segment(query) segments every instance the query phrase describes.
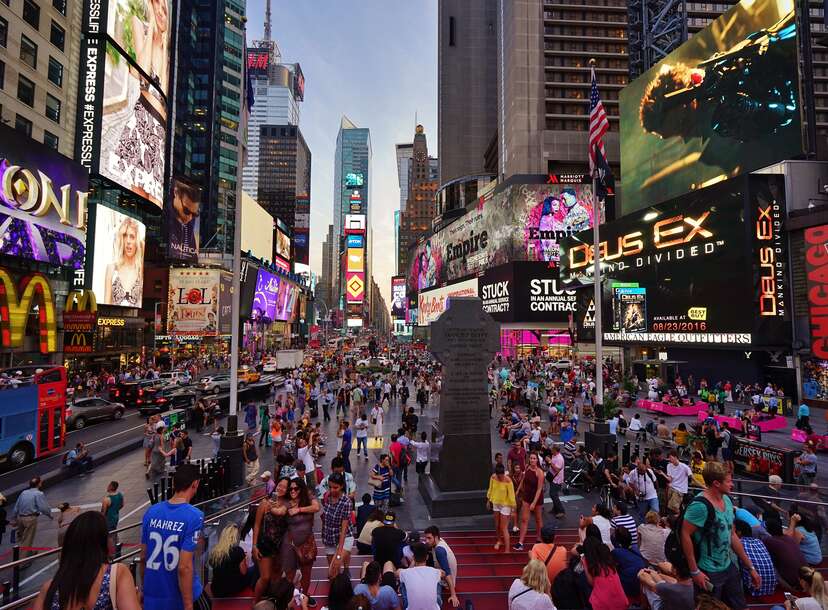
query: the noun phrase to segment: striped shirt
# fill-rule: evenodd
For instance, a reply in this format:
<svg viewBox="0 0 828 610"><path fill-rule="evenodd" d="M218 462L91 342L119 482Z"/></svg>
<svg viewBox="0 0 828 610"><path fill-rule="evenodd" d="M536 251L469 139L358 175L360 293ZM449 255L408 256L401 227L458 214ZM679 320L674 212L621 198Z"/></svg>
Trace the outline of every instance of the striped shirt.
<svg viewBox="0 0 828 610"><path fill-rule="evenodd" d="M638 545L639 539L637 528L637 526L633 517L627 514L628 515L619 515L612 518L611 523L614 528L618 529L622 527L627 529L630 533L633 545Z"/></svg>

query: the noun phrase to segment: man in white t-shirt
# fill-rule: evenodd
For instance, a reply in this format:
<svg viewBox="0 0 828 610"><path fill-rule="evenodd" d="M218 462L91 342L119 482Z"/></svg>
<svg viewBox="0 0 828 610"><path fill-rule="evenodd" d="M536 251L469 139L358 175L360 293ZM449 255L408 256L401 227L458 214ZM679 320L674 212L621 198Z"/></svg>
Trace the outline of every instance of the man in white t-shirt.
<svg viewBox="0 0 828 610"><path fill-rule="evenodd" d="M440 610L442 606L442 599L440 582L444 575L443 571L426 565L429 552L428 547L421 542L410 545L415 565L406 569L402 569L398 571L404 610Z"/></svg>
<svg viewBox="0 0 828 610"><path fill-rule="evenodd" d="M679 460L677 451L674 449L669 452L667 469L667 473L669 484L667 509L674 514L679 514L681 510L682 500L688 491L689 479L693 474L689 466Z"/></svg>
<svg viewBox="0 0 828 610"><path fill-rule="evenodd" d="M635 469L631 471L628 477L628 481L635 492L638 503L638 507L642 523L644 520L644 515L651 510L659 514L659 504L657 491L655 474L642 459Z"/></svg>
<svg viewBox="0 0 828 610"><path fill-rule="evenodd" d="M361 413L354 423L354 428L356 431L356 438L357 444L356 449L357 457L359 457L360 449L362 447L363 454L366 459L368 459L367 447L368 429L369 426L366 413Z"/></svg>

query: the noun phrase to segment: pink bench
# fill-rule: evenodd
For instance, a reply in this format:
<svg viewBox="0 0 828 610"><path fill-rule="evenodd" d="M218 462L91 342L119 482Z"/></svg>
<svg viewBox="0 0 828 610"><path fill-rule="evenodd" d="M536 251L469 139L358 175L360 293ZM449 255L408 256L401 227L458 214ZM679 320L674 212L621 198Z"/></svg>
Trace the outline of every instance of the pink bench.
<svg viewBox="0 0 828 610"><path fill-rule="evenodd" d="M768 419L756 420L753 422L763 433L787 428L787 420L782 416L778 415ZM738 418L721 415L715 415L714 418L719 424L727 423L731 429L741 430L742 424ZM707 412L699 412L698 417L698 421L702 421L707 418Z"/></svg>
<svg viewBox="0 0 828 610"><path fill-rule="evenodd" d="M709 406L703 402L698 402L692 405L677 407L669 405L659 401L651 401L647 399L640 399L636 402L638 407L649 411L661 413L673 416L682 416L693 415L702 411L706 411Z"/></svg>

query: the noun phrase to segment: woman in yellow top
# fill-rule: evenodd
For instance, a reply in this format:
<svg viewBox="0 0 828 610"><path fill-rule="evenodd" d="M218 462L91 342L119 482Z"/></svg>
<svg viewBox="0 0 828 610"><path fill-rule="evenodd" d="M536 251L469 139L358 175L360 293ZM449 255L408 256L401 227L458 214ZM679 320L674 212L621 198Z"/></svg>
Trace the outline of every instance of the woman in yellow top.
<svg viewBox="0 0 828 610"><path fill-rule="evenodd" d="M688 441L689 432L688 432L684 423L679 423L677 428L673 429L672 434L674 440L677 446L686 446Z"/></svg>
<svg viewBox="0 0 828 610"><path fill-rule="evenodd" d="M515 489L511 479L506 473L504 464L496 464L495 472L490 479L487 495L487 499L494 513L495 528L497 533L497 541L493 549L498 551L503 543L505 552L510 552L510 542L509 525L510 517L516 506Z"/></svg>
<svg viewBox="0 0 828 610"><path fill-rule="evenodd" d="M702 488L706 487L702 474L705 468L706 464L700 451L694 451L691 461L690 466L692 473L693 482L698 486Z"/></svg>

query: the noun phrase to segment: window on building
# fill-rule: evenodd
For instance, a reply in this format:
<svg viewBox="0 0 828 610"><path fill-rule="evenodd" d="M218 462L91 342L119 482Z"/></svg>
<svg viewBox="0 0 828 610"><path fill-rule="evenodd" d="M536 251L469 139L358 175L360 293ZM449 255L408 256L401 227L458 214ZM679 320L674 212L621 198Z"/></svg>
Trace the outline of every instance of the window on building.
<svg viewBox="0 0 828 610"><path fill-rule="evenodd" d="M7 46L8 24L7 20L0 16L0 46L5 47Z"/></svg>
<svg viewBox="0 0 828 610"><path fill-rule="evenodd" d="M0 88L1 90L4 86L5 72L5 62L1 61L0 62Z"/></svg>
<svg viewBox="0 0 828 610"><path fill-rule="evenodd" d="M21 61L33 69L37 69L37 53L38 47L34 42L25 35L21 35L20 56Z"/></svg>
<svg viewBox="0 0 828 610"><path fill-rule="evenodd" d="M67 0L52 0L52 4L55 9L65 16L67 7Z"/></svg>
<svg viewBox="0 0 828 610"><path fill-rule="evenodd" d="M46 108L45 113L48 118L56 123L60 123L61 111L61 101L50 94L47 94L46 99Z"/></svg>
<svg viewBox="0 0 828 610"><path fill-rule="evenodd" d="M449 19L449 46L455 46L456 40L456 32L455 19L452 15Z"/></svg>
<svg viewBox="0 0 828 610"><path fill-rule="evenodd" d="M24 0L23 5L23 19L35 29L39 29L40 13L40 6L31 0Z"/></svg>
<svg viewBox="0 0 828 610"><path fill-rule="evenodd" d="M59 140L58 136L48 131L44 131L44 144L49 147L55 150L58 150L59 144Z"/></svg>
<svg viewBox="0 0 828 610"><path fill-rule="evenodd" d="M62 51L64 50L65 40L65 30L58 24L54 21L51 21L51 27L50 40L53 45Z"/></svg>
<svg viewBox="0 0 828 610"><path fill-rule="evenodd" d="M49 60L48 77L49 81L59 87L62 87L63 79L63 65L52 57L50 57Z"/></svg>
<svg viewBox="0 0 828 610"><path fill-rule="evenodd" d="M32 122L21 115L17 113L15 123L15 129L23 133L29 137L31 137L32 129Z"/></svg>
<svg viewBox="0 0 828 610"><path fill-rule="evenodd" d="M18 82L18 91L17 96L20 101L32 107L34 106L35 88L34 83L23 75L19 75Z"/></svg>

